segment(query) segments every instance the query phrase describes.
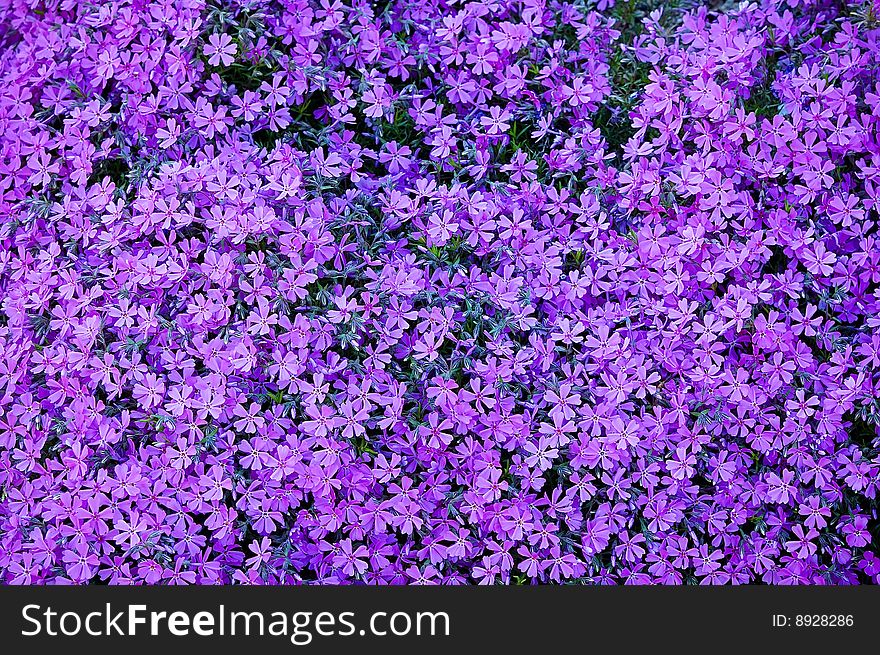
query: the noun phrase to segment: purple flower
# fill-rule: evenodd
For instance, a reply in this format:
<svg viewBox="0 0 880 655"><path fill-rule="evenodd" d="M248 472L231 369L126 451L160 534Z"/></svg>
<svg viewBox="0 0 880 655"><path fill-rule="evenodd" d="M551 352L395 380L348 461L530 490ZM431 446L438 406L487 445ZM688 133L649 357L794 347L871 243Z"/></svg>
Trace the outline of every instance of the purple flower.
<svg viewBox="0 0 880 655"><path fill-rule="evenodd" d="M325 584L844 584L877 582L880 473L880 281L877 34L868 17L822 0L675 9L659 3L459 2L392 3L380 12L364 2L165 3L140 21L122 1L103 6L47 7L38 14L14 2L0 10L0 282L0 582L15 584Z"/></svg>

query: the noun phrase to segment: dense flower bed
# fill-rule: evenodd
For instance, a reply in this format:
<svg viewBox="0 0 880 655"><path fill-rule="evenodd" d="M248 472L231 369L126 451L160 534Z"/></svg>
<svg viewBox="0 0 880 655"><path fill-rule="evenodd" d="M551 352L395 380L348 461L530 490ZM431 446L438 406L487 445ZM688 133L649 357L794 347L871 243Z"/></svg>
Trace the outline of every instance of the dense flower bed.
<svg viewBox="0 0 880 655"><path fill-rule="evenodd" d="M870 3L799 0L734 3L519 0L161 0L3 0L0 10L0 578L8 583L701 583L861 583L879 581L877 496L880 485L880 247L877 226L880 192L880 11Z"/></svg>

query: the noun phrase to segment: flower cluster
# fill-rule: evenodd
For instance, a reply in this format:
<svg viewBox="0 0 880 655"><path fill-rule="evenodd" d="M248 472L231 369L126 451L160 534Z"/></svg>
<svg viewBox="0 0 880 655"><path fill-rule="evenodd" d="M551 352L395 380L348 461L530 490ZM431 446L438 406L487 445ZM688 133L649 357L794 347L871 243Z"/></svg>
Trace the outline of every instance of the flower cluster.
<svg viewBox="0 0 880 655"><path fill-rule="evenodd" d="M7 0L0 9L0 577L4 583L243 584L345 583L842 584L880 582L878 491L880 487L880 7L829 0L767 0L738 4L593 0Z"/></svg>

